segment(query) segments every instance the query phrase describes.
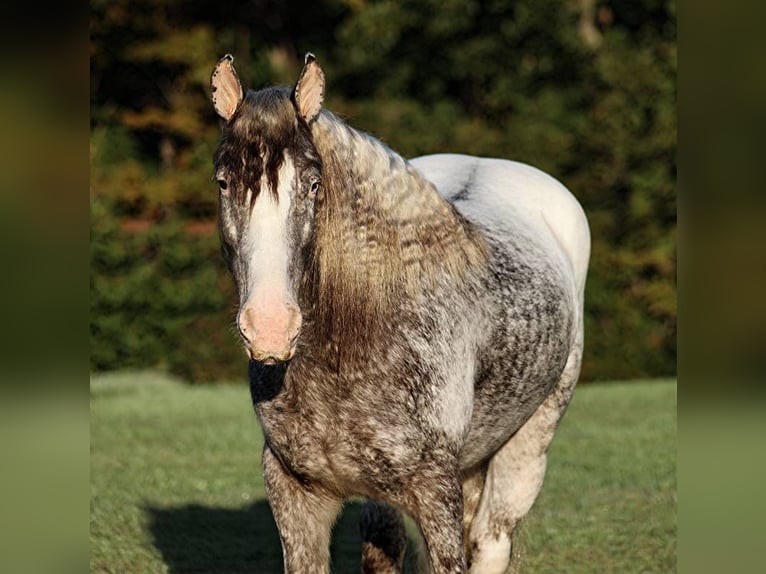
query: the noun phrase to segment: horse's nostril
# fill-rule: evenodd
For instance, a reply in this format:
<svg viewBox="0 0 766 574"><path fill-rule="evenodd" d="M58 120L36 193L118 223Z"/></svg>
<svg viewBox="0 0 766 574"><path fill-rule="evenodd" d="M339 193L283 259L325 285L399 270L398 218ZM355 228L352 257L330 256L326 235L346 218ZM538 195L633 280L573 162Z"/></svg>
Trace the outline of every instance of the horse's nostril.
<svg viewBox="0 0 766 574"><path fill-rule="evenodd" d="M241 321L237 321L237 326L239 334L246 340L248 340L247 331L247 327L242 325Z"/></svg>
<svg viewBox="0 0 766 574"><path fill-rule="evenodd" d="M240 334L246 342L251 343L255 332L253 327L254 315L254 311L252 307L247 307L238 315L237 326Z"/></svg>

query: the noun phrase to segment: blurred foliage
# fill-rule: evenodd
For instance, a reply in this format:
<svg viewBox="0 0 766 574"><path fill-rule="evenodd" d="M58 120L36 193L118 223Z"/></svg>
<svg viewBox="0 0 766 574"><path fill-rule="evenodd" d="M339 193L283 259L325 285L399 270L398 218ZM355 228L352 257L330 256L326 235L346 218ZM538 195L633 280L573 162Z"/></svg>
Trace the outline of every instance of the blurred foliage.
<svg viewBox="0 0 766 574"><path fill-rule="evenodd" d="M313 3L260 1L251 3L165 0L91 1L91 193L92 202L91 365L94 370L158 365L196 381L243 376L247 367L231 327L234 306L233 289L221 261L214 224L217 206L211 161L220 127L206 95L210 71L221 54L233 53L243 83L255 89L275 83L291 85L299 72L304 51L315 52L328 78L326 106L358 128L372 133L408 158L427 153L452 152L507 158L532 164L559 178L581 200L590 220L593 248L586 298L586 347L583 380L673 375L676 368L676 3L665 0L600 1L596 0L418 0L400 1L328 0Z"/></svg>

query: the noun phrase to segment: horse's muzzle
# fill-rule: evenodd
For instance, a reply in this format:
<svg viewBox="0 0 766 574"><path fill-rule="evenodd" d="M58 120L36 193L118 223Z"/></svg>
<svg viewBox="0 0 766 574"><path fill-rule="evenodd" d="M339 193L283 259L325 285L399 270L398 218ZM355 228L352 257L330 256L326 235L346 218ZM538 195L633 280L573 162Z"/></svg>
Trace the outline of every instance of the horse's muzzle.
<svg viewBox="0 0 766 574"><path fill-rule="evenodd" d="M296 343L302 322L302 317L297 305L288 303L259 307L255 305L245 305L238 317L238 325L247 353L251 359L268 365L276 364L290 359L295 355Z"/></svg>

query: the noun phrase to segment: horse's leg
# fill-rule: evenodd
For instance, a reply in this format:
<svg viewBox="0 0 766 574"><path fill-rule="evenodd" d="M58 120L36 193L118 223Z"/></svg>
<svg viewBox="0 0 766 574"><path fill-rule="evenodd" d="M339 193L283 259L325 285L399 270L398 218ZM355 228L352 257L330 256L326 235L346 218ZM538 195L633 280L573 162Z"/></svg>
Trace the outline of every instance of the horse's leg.
<svg viewBox="0 0 766 574"><path fill-rule="evenodd" d="M487 466L483 464L463 475L463 481L462 485L463 493L463 506L464 504L463 519L464 547L467 563L471 563L471 551L468 534L469 533L479 505L485 482L487 471Z"/></svg>
<svg viewBox="0 0 766 574"><path fill-rule="evenodd" d="M401 572L406 546L407 538L401 513L391 506L381 502L367 501L362 510L360 520L360 527L362 538L362 573L367 574L397 574Z"/></svg>
<svg viewBox="0 0 766 574"><path fill-rule="evenodd" d="M463 574L465 570L465 560L463 548L463 533L462 529L463 509L462 489L456 463L450 470L438 463L422 470L410 484L403 505L416 521L427 550L427 554L430 570L434 574ZM436 460L444 460L437 455Z"/></svg>
<svg viewBox="0 0 766 574"><path fill-rule="evenodd" d="M491 459L480 504L468 535L471 559L470 572L477 574L503 574L510 563L512 535L515 527L531 508L542 486L547 463L547 450L560 420L570 400L579 375L582 351L582 336L581 331L571 352L561 378L552 392L529 419L517 432Z"/></svg>
<svg viewBox="0 0 766 574"><path fill-rule="evenodd" d="M332 527L342 504L341 500L319 488L313 488L300 482L286 470L266 445L263 454L263 465L265 489L278 528L283 550L284 572L290 574L301 574L330 573L330 555L329 550Z"/></svg>

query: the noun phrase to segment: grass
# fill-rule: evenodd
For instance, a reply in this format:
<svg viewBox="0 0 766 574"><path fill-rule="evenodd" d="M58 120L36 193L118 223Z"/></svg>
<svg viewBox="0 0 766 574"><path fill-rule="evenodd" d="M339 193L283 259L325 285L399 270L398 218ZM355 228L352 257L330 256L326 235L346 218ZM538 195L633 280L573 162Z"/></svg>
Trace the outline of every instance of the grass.
<svg viewBox="0 0 766 574"><path fill-rule="evenodd" d="M281 573L281 550L278 535L264 494L260 466L262 438L246 386L190 387L153 373L120 373L93 377L91 384L91 571L136 573L235 572ZM674 572L676 563L676 384L672 381L640 381L580 386L550 450L547 479L538 500L516 536L514 550L518 566L513 571L536 573L643 573ZM334 572L359 572L358 502L347 505L336 526L332 549Z"/></svg>

